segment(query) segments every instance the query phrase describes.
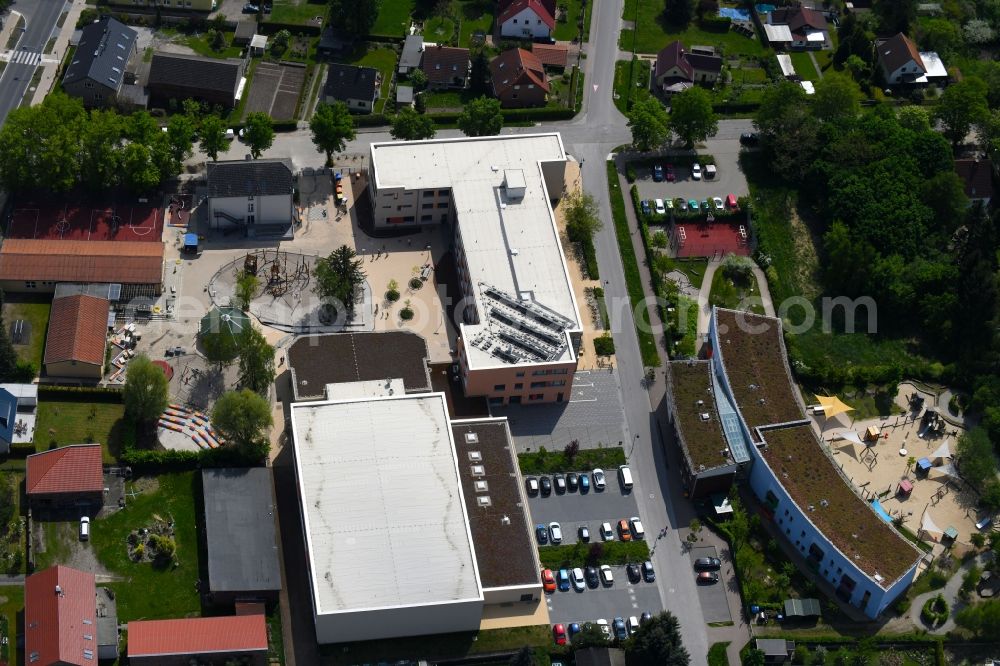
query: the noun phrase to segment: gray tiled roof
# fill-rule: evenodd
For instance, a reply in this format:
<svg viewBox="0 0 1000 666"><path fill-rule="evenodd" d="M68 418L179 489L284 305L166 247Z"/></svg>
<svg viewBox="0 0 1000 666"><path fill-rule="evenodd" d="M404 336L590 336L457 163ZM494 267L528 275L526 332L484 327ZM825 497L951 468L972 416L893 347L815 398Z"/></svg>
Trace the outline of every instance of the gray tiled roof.
<svg viewBox="0 0 1000 666"><path fill-rule="evenodd" d="M331 97L339 101L346 101L351 99L368 100L374 100L377 88L379 72L374 68L340 64L329 64L328 69L328 75L324 90L324 97Z"/></svg>
<svg viewBox="0 0 1000 666"><path fill-rule="evenodd" d="M234 94L242 74L242 61L235 59L215 59L196 56L188 56L175 54L155 53L152 59L148 81L149 86L162 85L177 86L208 91L215 91Z"/></svg>
<svg viewBox="0 0 1000 666"><path fill-rule="evenodd" d="M211 162L207 163L208 197L264 196L286 194L291 194L293 189L293 177L290 164L285 160L241 160L237 161Z"/></svg>
<svg viewBox="0 0 1000 666"><path fill-rule="evenodd" d="M88 78L105 86L118 90L122 83L124 73L137 38L137 32L109 16L105 16L86 26L82 30L79 44L63 78L64 84Z"/></svg>
<svg viewBox="0 0 1000 666"><path fill-rule="evenodd" d="M421 62L424 44L422 35L408 35L405 39L400 59L398 64L400 68L418 68Z"/></svg>

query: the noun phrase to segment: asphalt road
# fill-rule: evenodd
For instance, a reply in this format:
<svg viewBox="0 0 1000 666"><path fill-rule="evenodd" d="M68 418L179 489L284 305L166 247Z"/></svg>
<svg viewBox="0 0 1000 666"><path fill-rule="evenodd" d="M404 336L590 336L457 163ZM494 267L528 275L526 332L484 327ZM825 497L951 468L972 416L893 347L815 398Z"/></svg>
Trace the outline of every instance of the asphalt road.
<svg viewBox="0 0 1000 666"><path fill-rule="evenodd" d="M22 0L11 6L25 17L25 30L16 46L15 55L0 75L0 125L2 125L10 111L18 107L34 73L48 40L54 33L59 16L67 6L65 0ZM0 49L5 48L7 44L1 44Z"/></svg>

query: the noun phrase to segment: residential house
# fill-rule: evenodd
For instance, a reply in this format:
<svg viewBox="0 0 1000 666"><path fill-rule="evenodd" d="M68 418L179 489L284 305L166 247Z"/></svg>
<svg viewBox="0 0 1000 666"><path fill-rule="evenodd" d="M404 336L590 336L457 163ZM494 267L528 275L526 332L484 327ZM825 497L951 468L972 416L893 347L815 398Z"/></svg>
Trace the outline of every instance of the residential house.
<svg viewBox="0 0 1000 666"><path fill-rule="evenodd" d="M290 161L286 159L259 159L210 162L206 166L207 172L209 224L213 228L228 228L243 226L249 236L261 235L257 232L290 229L295 217L294 200L294 179Z"/></svg>
<svg viewBox="0 0 1000 666"><path fill-rule="evenodd" d="M568 49L563 45L535 44L532 47L531 53L538 58L544 67L562 70L568 65Z"/></svg>
<svg viewBox="0 0 1000 666"><path fill-rule="evenodd" d="M666 94L673 94L691 87L696 83L712 85L720 77L722 66L722 58L705 50L685 50L680 41L674 41L662 49L657 55L654 71L654 85Z"/></svg>
<svg viewBox="0 0 1000 666"><path fill-rule="evenodd" d="M827 20L820 11L804 7L787 7L774 10L767 14L767 20L763 25L766 38L773 49L788 49L795 50L828 48L830 44Z"/></svg>
<svg viewBox="0 0 1000 666"><path fill-rule="evenodd" d="M239 21L238 20L232 42L234 46L245 46L249 44L254 35L258 34L258 24L256 20L252 18L246 18Z"/></svg>
<svg viewBox="0 0 1000 666"><path fill-rule="evenodd" d="M323 92L324 101L329 104L339 101L345 103L352 112L369 113L373 111L375 102L380 98L381 73L375 68L341 64L329 64L327 78Z"/></svg>
<svg viewBox="0 0 1000 666"><path fill-rule="evenodd" d="M106 299L84 293L53 298L44 353L44 367L47 376L99 381L102 377L107 343L108 321L110 306Z"/></svg>
<svg viewBox="0 0 1000 666"><path fill-rule="evenodd" d="M428 86L432 88L451 88L462 89L468 85L471 67L470 62L470 53L468 49L436 45L425 47L423 58L422 68L428 80Z"/></svg>
<svg viewBox="0 0 1000 666"><path fill-rule="evenodd" d="M519 48L513 48L502 53L491 61L490 68L494 93L504 108L519 108L545 105L550 88L541 62L532 52Z"/></svg>
<svg viewBox="0 0 1000 666"><path fill-rule="evenodd" d="M784 639L762 638L757 638L755 641L755 648L764 653L764 664L774 664L791 663L795 648L795 643Z"/></svg>
<svg viewBox="0 0 1000 666"><path fill-rule="evenodd" d="M98 614L98 600L102 595L95 585L95 574L57 565L28 576L24 583L24 663L34 666L93 666L100 659L115 659L118 655L117 650L118 640L117 629L101 623Z"/></svg>
<svg viewBox="0 0 1000 666"><path fill-rule="evenodd" d="M413 107L415 102L414 90L412 86L401 85L397 85L396 90L396 108L399 109L406 107Z"/></svg>
<svg viewBox="0 0 1000 666"><path fill-rule="evenodd" d="M130 67L135 65L137 49L136 44L138 33L110 16L105 16L82 29L79 43L62 79L62 87L67 94L81 99L86 107L99 107L112 105L118 102L120 94L130 85L134 83L134 71L130 72Z"/></svg>
<svg viewBox="0 0 1000 666"><path fill-rule="evenodd" d="M405 38L402 51L398 65L398 73L402 75L408 75L411 70L418 69L420 66L424 49L423 35L409 35Z"/></svg>
<svg viewBox="0 0 1000 666"><path fill-rule="evenodd" d="M877 40L875 46L877 59L883 78L888 85L925 85L932 82L943 82L947 80L948 74L943 62L936 52L919 52L914 42L901 32L890 38Z"/></svg>
<svg viewBox="0 0 1000 666"><path fill-rule="evenodd" d="M192 663L201 663L201 658L214 664L239 663L248 666L266 666L268 645L266 620L262 613L248 615L224 616L128 622L128 659L131 666L188 666Z"/></svg>
<svg viewBox="0 0 1000 666"><path fill-rule="evenodd" d="M501 37L528 39L546 39L550 38L555 27L555 20L556 4L555 0L501 0L498 8L497 21Z"/></svg>
<svg viewBox="0 0 1000 666"><path fill-rule="evenodd" d="M990 159L975 159L955 159L955 171L963 182L966 196L969 200L970 205L979 202L988 207L991 201L993 192L993 166Z"/></svg>
<svg viewBox="0 0 1000 666"><path fill-rule="evenodd" d="M33 441L37 411L37 400L38 388L37 384L0 384L0 454L8 454L11 444L29 443Z"/></svg>
<svg viewBox="0 0 1000 666"><path fill-rule="evenodd" d="M192 99L227 108L233 108L242 96L246 61L238 59L221 59L165 53L155 53L152 58L147 84L150 98L158 104L167 104L171 100Z"/></svg>
<svg viewBox="0 0 1000 666"><path fill-rule="evenodd" d="M30 455L26 458L26 475L25 490L29 504L34 511L49 509L88 509L96 513L103 506L103 472L101 444L80 444L56 448Z"/></svg>

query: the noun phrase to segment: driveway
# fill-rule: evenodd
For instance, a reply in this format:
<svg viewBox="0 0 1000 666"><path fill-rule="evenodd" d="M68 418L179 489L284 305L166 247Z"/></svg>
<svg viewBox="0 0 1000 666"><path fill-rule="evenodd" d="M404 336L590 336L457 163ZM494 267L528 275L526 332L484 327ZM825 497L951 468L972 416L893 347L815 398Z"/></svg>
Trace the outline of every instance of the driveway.
<svg viewBox="0 0 1000 666"><path fill-rule="evenodd" d="M697 586L703 616L706 623L727 622L732 621L726 590L727 582L720 571L720 581L714 584L701 584ZM710 557L719 558L719 554L715 546L693 547L689 552L691 564L690 575L695 576L693 564L696 559L702 557Z"/></svg>

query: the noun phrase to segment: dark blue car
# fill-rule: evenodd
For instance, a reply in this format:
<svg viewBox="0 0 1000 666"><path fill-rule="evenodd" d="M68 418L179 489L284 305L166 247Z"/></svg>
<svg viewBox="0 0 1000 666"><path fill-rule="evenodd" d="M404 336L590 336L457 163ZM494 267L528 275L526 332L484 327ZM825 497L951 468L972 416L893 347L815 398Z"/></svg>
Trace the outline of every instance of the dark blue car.
<svg viewBox="0 0 1000 666"><path fill-rule="evenodd" d="M535 526L537 538L539 543L544 545L548 543L548 529L544 524L540 524Z"/></svg>
<svg viewBox="0 0 1000 666"><path fill-rule="evenodd" d="M657 164L653 168L652 174L654 182L662 182L664 179L664 170L662 165Z"/></svg>
<svg viewBox="0 0 1000 666"><path fill-rule="evenodd" d="M643 199L640 203L642 213L647 215L651 213L650 200Z"/></svg>

